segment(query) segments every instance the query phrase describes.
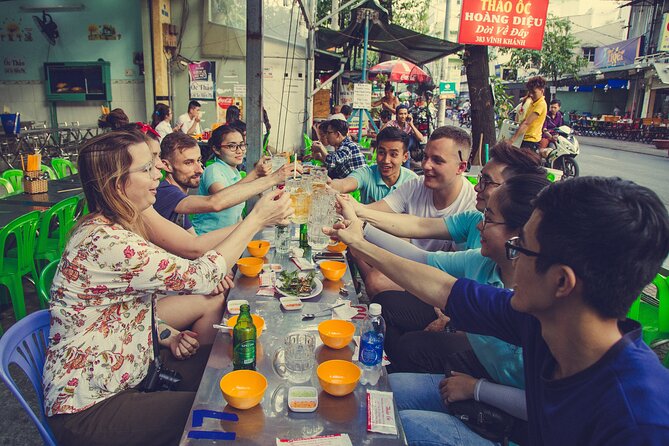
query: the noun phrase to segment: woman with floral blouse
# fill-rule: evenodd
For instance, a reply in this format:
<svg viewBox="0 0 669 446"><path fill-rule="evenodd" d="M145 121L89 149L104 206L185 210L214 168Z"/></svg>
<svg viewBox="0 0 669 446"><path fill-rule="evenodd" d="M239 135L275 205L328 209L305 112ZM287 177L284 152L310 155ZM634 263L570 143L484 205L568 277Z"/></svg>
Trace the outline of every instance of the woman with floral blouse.
<svg viewBox="0 0 669 446"><path fill-rule="evenodd" d="M143 392L139 390L153 360L153 302L157 294L207 294L212 292L223 279L229 266L237 259L253 236L274 214L276 222L286 220L292 213L289 197L280 191L264 196L230 237L199 258L190 260L176 256L146 240L147 229L139 215L154 203L160 175L143 135L135 132L113 132L94 138L83 145L79 157L79 171L90 212L73 231L54 278L51 294L51 328L43 378L46 415L59 445L99 445L177 445L183 431L208 355L199 345L194 333L179 331L157 321L158 344L167 349L160 352L165 367L179 372L183 378L174 391ZM175 358L189 358L179 363Z"/></svg>

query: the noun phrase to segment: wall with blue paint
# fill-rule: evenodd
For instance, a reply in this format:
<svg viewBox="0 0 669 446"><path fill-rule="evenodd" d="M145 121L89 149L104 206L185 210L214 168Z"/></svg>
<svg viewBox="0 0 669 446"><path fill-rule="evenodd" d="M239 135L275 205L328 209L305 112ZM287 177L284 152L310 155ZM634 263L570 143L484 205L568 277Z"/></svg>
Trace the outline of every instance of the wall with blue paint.
<svg viewBox="0 0 669 446"><path fill-rule="evenodd" d="M112 107L122 107L132 120L147 120L144 90L144 78L133 61L134 54L142 52L141 3L136 0L104 0L90 1L58 0L42 0L35 2L14 0L0 3L0 110L6 106L13 112L21 112L22 121L49 121L49 104L45 98L44 76L43 67L45 62L95 61L100 58L110 62L112 82ZM58 102L57 107L59 125L78 123L82 125L96 125L100 112L101 101L88 101L76 103ZM58 29L60 36L52 47L40 32L32 16L42 17L41 12L22 12L20 6L33 4L44 6L85 4L82 11L49 12ZM99 38L108 35L110 39Z"/></svg>
<svg viewBox="0 0 669 446"><path fill-rule="evenodd" d="M59 36L55 46L51 46L40 32L32 17L34 15L42 17L40 12L22 12L18 7L29 3L24 1L15 1L3 2L0 11L0 59L4 63L0 72L0 80L44 80L43 63L49 62L92 61L101 58L111 63L111 74L113 79L140 79L138 67L133 64L133 53L142 51L139 5L136 0L117 0L113 1L78 2L86 4L83 11L49 12L54 22L58 25ZM96 26L109 25L114 28L117 39L111 40L89 40L100 34L100 30L89 32ZM59 0L40 0L39 5L63 5L68 3Z"/></svg>

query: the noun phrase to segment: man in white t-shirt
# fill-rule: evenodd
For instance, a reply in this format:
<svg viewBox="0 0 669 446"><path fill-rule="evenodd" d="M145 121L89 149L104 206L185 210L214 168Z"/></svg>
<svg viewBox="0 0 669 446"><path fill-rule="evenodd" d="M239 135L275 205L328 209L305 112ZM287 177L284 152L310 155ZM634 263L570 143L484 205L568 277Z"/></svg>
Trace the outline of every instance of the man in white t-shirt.
<svg viewBox="0 0 669 446"><path fill-rule="evenodd" d="M433 132L427 144L422 164L424 175L403 184L382 200L366 205L356 204L356 212L361 219L366 220L365 210L370 209L379 211L410 214L422 217L444 217L475 208L476 196L473 186L463 175L471 149L471 138L467 132L456 126L443 126ZM381 273L364 262L358 261L359 269L364 280L367 293L370 298L382 291L401 288ZM447 240L431 239L412 239L412 243L426 250L433 251L447 251L452 249L452 242Z"/></svg>
<svg viewBox="0 0 669 446"><path fill-rule="evenodd" d="M200 125L200 112L201 104L196 101L190 101L188 107L187 113L180 115L177 122L177 125L181 125L181 131L189 135L202 133Z"/></svg>

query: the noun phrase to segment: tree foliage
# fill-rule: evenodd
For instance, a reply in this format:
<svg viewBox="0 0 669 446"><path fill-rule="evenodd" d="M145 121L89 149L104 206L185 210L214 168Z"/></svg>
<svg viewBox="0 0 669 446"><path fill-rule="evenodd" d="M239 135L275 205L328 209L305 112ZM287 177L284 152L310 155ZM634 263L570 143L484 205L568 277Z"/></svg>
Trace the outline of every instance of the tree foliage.
<svg viewBox="0 0 669 446"><path fill-rule="evenodd" d="M575 55L574 50L578 47L580 42L572 35L572 24L568 18L559 18L552 15L547 19L542 50L514 49L503 49L499 52L512 54L508 66L521 67L529 71L534 71L538 74L546 77L554 83L562 76L577 76L579 71L587 65L587 61L582 57Z"/></svg>
<svg viewBox="0 0 669 446"><path fill-rule="evenodd" d="M429 30L427 17L430 5L430 0L382 0L378 3L388 10L390 22L420 33L427 33ZM317 15L319 19L327 15L331 12L332 0L318 0L317 5ZM347 26L350 20L350 6L341 12L339 22L342 28ZM346 2L344 0L339 3L340 5ZM326 22L326 26L331 22Z"/></svg>

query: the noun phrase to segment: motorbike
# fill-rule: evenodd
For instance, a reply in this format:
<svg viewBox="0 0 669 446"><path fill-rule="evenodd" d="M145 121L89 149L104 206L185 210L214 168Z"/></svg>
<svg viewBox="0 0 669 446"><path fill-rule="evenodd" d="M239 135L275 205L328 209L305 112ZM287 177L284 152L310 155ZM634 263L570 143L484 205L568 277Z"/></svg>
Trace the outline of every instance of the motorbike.
<svg viewBox="0 0 669 446"><path fill-rule="evenodd" d="M458 117L460 126L463 127L471 128L471 117L469 111L469 109L464 109L459 111Z"/></svg>
<svg viewBox="0 0 669 446"><path fill-rule="evenodd" d="M575 160L580 151L580 147L572 129L568 125L563 125L553 130L553 137L548 145L549 152L543 161L545 167L562 171L562 179L577 177L579 174L579 167ZM520 124L506 118L503 122L498 135L498 141L503 139L508 140L514 135ZM515 141L513 145L519 145L520 141Z"/></svg>
<svg viewBox="0 0 669 446"><path fill-rule="evenodd" d="M580 147L578 141L575 137L574 132L569 126L563 125L553 130L554 136L551 140L548 145L549 152L545 160L546 167L557 169L563 171L563 179L577 177L579 174L579 168L575 158L580 152Z"/></svg>

